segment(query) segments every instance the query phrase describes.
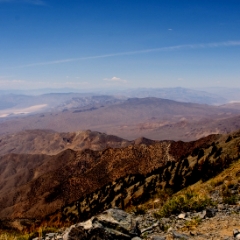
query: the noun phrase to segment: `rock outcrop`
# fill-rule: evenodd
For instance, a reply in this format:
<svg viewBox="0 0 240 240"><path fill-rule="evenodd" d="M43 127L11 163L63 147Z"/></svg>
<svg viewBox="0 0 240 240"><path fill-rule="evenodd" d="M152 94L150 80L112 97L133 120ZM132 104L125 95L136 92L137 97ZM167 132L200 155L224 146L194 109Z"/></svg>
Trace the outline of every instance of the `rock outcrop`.
<svg viewBox="0 0 240 240"><path fill-rule="evenodd" d="M141 232L138 226L138 222L134 219L132 215L125 212L119 209L110 209L98 215L93 217L89 220L75 225L66 230L63 234L63 240L75 240L79 239L86 240L94 239L111 240L129 240L135 237L140 236Z"/></svg>
<svg viewBox="0 0 240 240"><path fill-rule="evenodd" d="M189 240L193 239L198 240L214 239L223 240L232 240L240 238L240 225L238 221L240 214L240 206L231 206L226 204L223 211L220 207L214 208L215 214L208 217L206 214L207 210L197 213L190 212L179 215L172 215L168 218L156 219L153 215L154 211L149 211L142 215L136 215L132 213L127 213L122 210L115 208L109 209L102 213L97 215L86 221L75 224L61 232L46 234L45 239L78 240L140 240L144 239L151 240L165 240L176 239ZM194 221L198 215L199 217L201 224L197 226L193 229L189 227L189 222Z"/></svg>

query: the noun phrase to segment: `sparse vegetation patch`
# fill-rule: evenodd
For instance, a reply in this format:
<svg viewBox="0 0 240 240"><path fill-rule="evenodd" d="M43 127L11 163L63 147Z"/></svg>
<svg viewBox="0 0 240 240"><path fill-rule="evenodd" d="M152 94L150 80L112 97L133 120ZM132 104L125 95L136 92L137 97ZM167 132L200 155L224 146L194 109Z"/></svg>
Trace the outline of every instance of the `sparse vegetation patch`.
<svg viewBox="0 0 240 240"><path fill-rule="evenodd" d="M213 204L212 200L207 196L205 195L201 195L195 192L189 191L189 190L185 192L174 196L167 201L160 210L155 216L158 217L167 217L171 215L172 214L177 214L182 212L197 211L201 211L207 207L208 206Z"/></svg>

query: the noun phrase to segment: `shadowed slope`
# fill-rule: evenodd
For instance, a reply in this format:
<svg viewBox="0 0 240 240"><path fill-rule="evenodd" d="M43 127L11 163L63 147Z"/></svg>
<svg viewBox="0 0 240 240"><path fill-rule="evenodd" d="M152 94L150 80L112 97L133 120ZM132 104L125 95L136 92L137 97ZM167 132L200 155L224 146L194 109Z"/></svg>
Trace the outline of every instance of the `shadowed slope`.
<svg viewBox="0 0 240 240"><path fill-rule="evenodd" d="M143 144L135 145L131 145L127 147L114 149L110 148L102 151L85 150L81 151L66 150L54 156L38 155L5 155L0 158L1 172L2 172L0 182L7 182L1 186L0 193L0 217L3 219L8 218L12 219L17 218L41 218L82 197L124 176L131 174L140 174L145 175L160 167L164 167L169 161L177 161L183 156L192 152L194 148L202 146L208 145L219 136L211 136L195 142L185 143L181 142L177 143L170 141L155 142L147 141Z"/></svg>

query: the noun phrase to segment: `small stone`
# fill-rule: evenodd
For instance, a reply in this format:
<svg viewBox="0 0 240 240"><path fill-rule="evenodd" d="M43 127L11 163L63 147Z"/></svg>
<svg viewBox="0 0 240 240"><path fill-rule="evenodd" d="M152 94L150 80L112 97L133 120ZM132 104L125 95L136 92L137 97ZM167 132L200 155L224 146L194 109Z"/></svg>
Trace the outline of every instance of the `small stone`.
<svg viewBox="0 0 240 240"><path fill-rule="evenodd" d="M186 216L184 217L190 217L191 216L191 212L186 212Z"/></svg>
<svg viewBox="0 0 240 240"><path fill-rule="evenodd" d="M235 237L235 239L240 239L240 233L238 233Z"/></svg>
<svg viewBox="0 0 240 240"><path fill-rule="evenodd" d="M174 238L179 239L186 240L190 238L186 235L181 233L175 232L177 231L172 231L172 234Z"/></svg>
<svg viewBox="0 0 240 240"><path fill-rule="evenodd" d="M239 236L239 232L240 233L238 229L234 229L233 231L233 235L235 238L238 234Z"/></svg>
<svg viewBox="0 0 240 240"><path fill-rule="evenodd" d="M197 215L200 219L204 219L206 215L206 210L202 210L204 211L197 213Z"/></svg>
<svg viewBox="0 0 240 240"><path fill-rule="evenodd" d="M48 233L45 235L51 238L55 236L57 234L55 233Z"/></svg>
<svg viewBox="0 0 240 240"><path fill-rule="evenodd" d="M207 208L206 211L206 217L211 218L215 216L216 214L216 209L212 208Z"/></svg>
<svg viewBox="0 0 240 240"><path fill-rule="evenodd" d="M166 240L166 237L165 236L155 235L156 236L152 236L151 239L152 240Z"/></svg>
<svg viewBox="0 0 240 240"><path fill-rule="evenodd" d="M166 224L170 222L170 219L168 218L161 218L161 223Z"/></svg>
<svg viewBox="0 0 240 240"><path fill-rule="evenodd" d="M143 239L139 237L135 237L130 240L141 240Z"/></svg>
<svg viewBox="0 0 240 240"><path fill-rule="evenodd" d="M227 208L223 205L225 204L218 204L217 207L219 211L225 210Z"/></svg>
<svg viewBox="0 0 240 240"><path fill-rule="evenodd" d="M179 220L180 219L184 219L186 215L185 213L182 213L178 215Z"/></svg>
<svg viewBox="0 0 240 240"><path fill-rule="evenodd" d="M190 231L190 235L193 236L197 235L196 232Z"/></svg>

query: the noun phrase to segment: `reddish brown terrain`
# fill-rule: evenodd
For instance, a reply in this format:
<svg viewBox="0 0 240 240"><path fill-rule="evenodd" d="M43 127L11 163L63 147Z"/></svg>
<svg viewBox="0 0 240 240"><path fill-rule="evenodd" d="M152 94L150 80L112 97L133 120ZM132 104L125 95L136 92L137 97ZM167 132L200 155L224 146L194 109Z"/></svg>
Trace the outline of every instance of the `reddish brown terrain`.
<svg viewBox="0 0 240 240"><path fill-rule="evenodd" d="M100 150L110 147L113 148L119 148L127 146L133 143L113 135L109 135L102 133L88 130L69 133L61 133L55 132L51 130L25 130L17 133L0 136L0 156L11 153L28 154L40 154L53 155L57 154L62 151L68 149L72 149L77 151L85 149Z"/></svg>
<svg viewBox="0 0 240 240"><path fill-rule="evenodd" d="M45 155L23 154L10 154L0 157L0 180L1 184L0 189L0 219L30 218L41 218L82 197L122 177L132 174L140 174L145 175L156 169L164 166L170 161L178 161L181 157L190 153L197 147L206 147L214 140L218 139L218 136L211 136L195 142L186 143L180 142L164 141L155 143L142 139L139 144L132 145L122 148L110 148L100 151L87 150L80 151L66 150L54 156Z"/></svg>

